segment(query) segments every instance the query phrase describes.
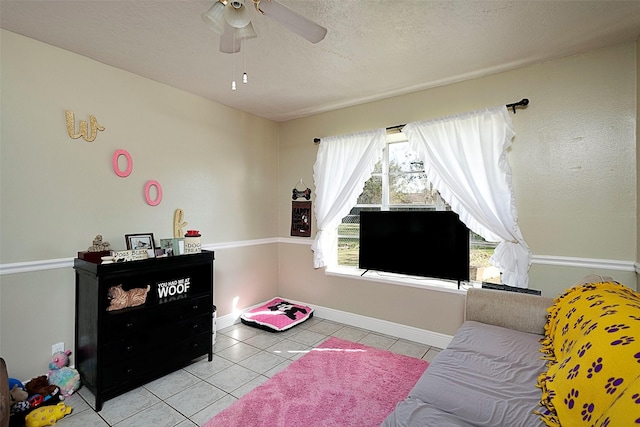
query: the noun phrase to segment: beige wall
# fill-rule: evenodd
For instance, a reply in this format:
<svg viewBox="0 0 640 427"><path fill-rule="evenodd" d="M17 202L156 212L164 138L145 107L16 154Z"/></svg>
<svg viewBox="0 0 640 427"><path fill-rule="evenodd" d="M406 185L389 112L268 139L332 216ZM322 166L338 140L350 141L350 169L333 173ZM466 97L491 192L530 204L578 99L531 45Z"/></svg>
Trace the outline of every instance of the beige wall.
<svg viewBox="0 0 640 427"><path fill-rule="evenodd" d="M311 239L289 237L291 190L300 179L313 189L312 169L317 149L312 139L447 115L529 98L531 106L512 116L517 135L510 156L522 232L538 260L531 268L531 286L553 296L589 272L609 274L626 283L635 282L635 272L602 269L588 260L637 261L637 169L635 133L637 81L636 44L628 44L452 85L427 90L279 124L247 114L3 30L0 49L0 266L41 264L49 260L70 260L100 232L116 248L123 248L126 232L154 232L156 239L171 236L174 209L184 209L189 227L202 230L204 244L216 248L215 301L222 316L278 295L316 305L451 335L462 321L464 295L330 276L312 268ZM12 376L25 380L46 371L51 345L61 340L73 348L73 269L69 267L0 275L0 353L8 362ZM93 143L68 138L64 123L64 109L74 110L77 121L93 114L105 128ZM111 154L122 147L133 155L134 170L130 178L118 178L111 169ZM144 202L142 188L148 179L158 179L164 191L162 204L152 208ZM545 256L562 257L561 265L540 264ZM576 267L566 260L574 257L587 266Z"/></svg>
<svg viewBox="0 0 640 427"><path fill-rule="evenodd" d="M189 228L200 229L204 246L276 237L277 231L278 124L274 123L36 41L1 30L1 133L0 180L1 186L0 265L72 258L81 250L86 250L98 233L116 249L125 249L125 233L152 232L157 239L173 236L173 211L182 208ZM6 359L13 377L24 379L46 372L52 344L62 341L73 350L74 280L72 267L0 276L0 355ZM235 297L244 308L277 295L277 243L216 250L215 292L219 315L230 314ZM92 143L67 136L64 111L73 109L77 122L94 115L105 129ZM112 154L119 148L128 150L133 159L133 172L128 178L118 178L112 170ZM151 179L159 181L163 190L163 200L157 207L148 206L143 197L144 184Z"/></svg>
<svg viewBox="0 0 640 427"><path fill-rule="evenodd" d="M636 45L631 43L581 55L573 56L498 74L282 123L280 129L280 187L291 188L300 177L309 185L313 184L312 169L317 150L312 138L348 133L438 117L516 101L527 96L531 102L528 107L512 115L516 136L509 154L520 227L536 261L530 271L530 287L540 289L548 296L555 296L589 273L608 275L635 288L636 276L630 269L637 258L636 157ZM462 320L462 308L457 295L341 278L312 270L312 251L297 240L281 245L280 289L283 296L346 310L451 335ZM288 236L290 215L279 215L279 233ZM279 201L282 213L290 209L290 199L282 190ZM618 270L616 261L622 261L624 271Z"/></svg>

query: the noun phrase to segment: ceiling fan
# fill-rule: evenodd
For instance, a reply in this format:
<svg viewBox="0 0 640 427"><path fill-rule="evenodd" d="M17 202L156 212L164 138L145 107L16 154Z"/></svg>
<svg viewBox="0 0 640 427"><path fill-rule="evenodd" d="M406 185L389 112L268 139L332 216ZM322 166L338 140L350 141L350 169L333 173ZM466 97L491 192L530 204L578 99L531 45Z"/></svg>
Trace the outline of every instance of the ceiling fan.
<svg viewBox="0 0 640 427"><path fill-rule="evenodd" d="M260 14L268 16L290 30L311 42L316 43L324 39L327 29L290 9L275 0L216 0L213 4L202 16L203 21L209 25L215 32L221 35L220 42L220 51L226 53L235 53L240 51L242 40L258 37L252 26L250 15L245 2L253 2L254 7Z"/></svg>

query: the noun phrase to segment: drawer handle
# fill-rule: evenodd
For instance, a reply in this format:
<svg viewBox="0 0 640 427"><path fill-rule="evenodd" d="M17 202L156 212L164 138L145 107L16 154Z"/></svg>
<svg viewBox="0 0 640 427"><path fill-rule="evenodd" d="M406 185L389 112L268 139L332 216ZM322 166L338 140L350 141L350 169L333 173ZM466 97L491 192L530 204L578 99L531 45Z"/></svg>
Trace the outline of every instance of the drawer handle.
<svg viewBox="0 0 640 427"><path fill-rule="evenodd" d="M196 304L195 303L192 307L192 308L194 311L198 310L199 306Z"/></svg>
<svg viewBox="0 0 640 427"><path fill-rule="evenodd" d="M127 368L126 373L128 374L132 374L134 371L134 369L132 368Z"/></svg>
<svg viewBox="0 0 640 427"><path fill-rule="evenodd" d="M134 325L134 323L133 322L130 322L126 323L126 328L129 329L133 327Z"/></svg>
<svg viewBox="0 0 640 427"><path fill-rule="evenodd" d="M195 324L191 327L195 330L198 330L200 326L199 324Z"/></svg>
<svg viewBox="0 0 640 427"><path fill-rule="evenodd" d="M132 345L128 345L127 347L126 345L126 350L127 352L131 352L134 348Z"/></svg>

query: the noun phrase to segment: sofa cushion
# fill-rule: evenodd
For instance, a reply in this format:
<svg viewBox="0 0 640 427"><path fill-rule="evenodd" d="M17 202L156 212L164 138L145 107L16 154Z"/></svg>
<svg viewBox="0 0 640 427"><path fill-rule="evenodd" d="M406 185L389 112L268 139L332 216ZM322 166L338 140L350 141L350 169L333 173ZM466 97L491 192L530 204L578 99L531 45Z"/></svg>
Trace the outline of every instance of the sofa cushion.
<svg viewBox="0 0 640 427"><path fill-rule="evenodd" d="M529 427L542 425L540 418L534 412L540 399L540 391L536 386L538 375L544 370L544 361L539 357L539 335L467 320L458 330L448 347L439 353L409 394L409 400L424 402L428 407L409 402L403 404L405 411L414 405L416 411L410 416L417 417L422 413L433 418L435 412L442 411L444 419L455 419L450 423L412 423L408 425L455 425Z"/></svg>
<svg viewBox="0 0 640 427"><path fill-rule="evenodd" d="M448 413L418 399L409 397L398 403L394 410L384 421L381 427L415 427L419 426L432 427L475 427L475 424L470 424L453 414Z"/></svg>
<svg viewBox="0 0 640 427"><path fill-rule="evenodd" d="M548 370L539 377L542 390L542 403L550 413L542 417L548 426L589 426L598 425L610 415L609 407L626 408L624 415L616 413L616 422L610 425L634 425L639 417L640 404L630 397L623 399L626 389L632 385L640 375L640 353L637 346L640 341L640 294L615 282L589 284L575 287L560 296L549 310L549 317L542 349L549 361ZM619 416L627 416L622 421Z"/></svg>

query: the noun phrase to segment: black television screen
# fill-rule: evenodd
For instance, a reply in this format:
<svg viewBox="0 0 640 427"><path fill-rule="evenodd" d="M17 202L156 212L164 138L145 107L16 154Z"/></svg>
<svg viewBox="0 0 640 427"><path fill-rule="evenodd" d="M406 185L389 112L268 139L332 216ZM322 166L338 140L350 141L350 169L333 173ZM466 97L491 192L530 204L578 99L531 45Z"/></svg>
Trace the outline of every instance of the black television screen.
<svg viewBox="0 0 640 427"><path fill-rule="evenodd" d="M360 211L360 234L359 269L388 272L418 276L463 281L469 281L469 232L456 213L449 211Z"/></svg>

